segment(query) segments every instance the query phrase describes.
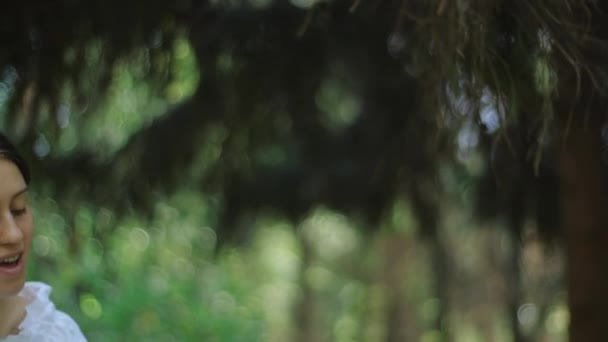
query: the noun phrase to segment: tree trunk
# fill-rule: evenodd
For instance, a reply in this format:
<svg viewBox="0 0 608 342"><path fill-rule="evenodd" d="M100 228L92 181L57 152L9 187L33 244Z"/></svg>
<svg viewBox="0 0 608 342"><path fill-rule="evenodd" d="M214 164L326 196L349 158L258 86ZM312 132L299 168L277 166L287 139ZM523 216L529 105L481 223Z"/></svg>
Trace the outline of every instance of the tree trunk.
<svg viewBox="0 0 608 342"><path fill-rule="evenodd" d="M516 188L511 190L510 201L509 215L507 219L509 231L510 243L510 253L507 266L507 281L508 287L507 300L512 336L513 334L513 342L525 342L528 340L524 334L518 316L519 309L522 303L522 296L523 294L521 274L522 233L525 219L525 201L526 197L524 188ZM511 186L517 186L516 183Z"/></svg>
<svg viewBox="0 0 608 342"><path fill-rule="evenodd" d="M605 108L591 98L586 101L579 100L574 112L563 114L560 118L561 138L558 142L560 179L560 190L561 220L566 245L566 271L568 294L568 302L570 310L570 342L608 341L608 208L605 161L603 157L602 131ZM572 108L570 105L561 108ZM584 92L588 94L594 91Z"/></svg>
<svg viewBox="0 0 608 342"><path fill-rule="evenodd" d="M385 294L386 307L385 318L385 342L397 342L407 340L407 333L406 326L412 326L411 322L408 322L408 315L407 304L404 299L403 287L405 278L404 275L406 255L408 239L393 232L387 236L383 237L382 244L382 263L381 281Z"/></svg>
<svg viewBox="0 0 608 342"><path fill-rule="evenodd" d="M507 274L508 278L507 280L508 286L507 303L508 307L511 330L513 337L513 342L528 342L521 328L518 317L519 308L522 302L521 268L521 247L520 236L512 231L510 232L511 242L510 255L509 257Z"/></svg>
<svg viewBox="0 0 608 342"><path fill-rule="evenodd" d="M434 292L437 297L439 306L433 324L434 329L439 333L439 341L444 342L448 342L452 340L446 325L446 321L448 312L448 288L449 282L448 269L448 257L444 246L437 233L436 233L431 236L430 241L432 263L434 272Z"/></svg>
<svg viewBox="0 0 608 342"><path fill-rule="evenodd" d="M306 236L300 236L300 243L302 250L302 258L299 271L299 283L301 287L301 293L296 303L295 312L295 341L300 342L318 341L317 330L315 322L315 309L314 300L315 298L314 291L306 275L309 268L312 263L313 257L313 253L311 243Z"/></svg>
<svg viewBox="0 0 608 342"><path fill-rule="evenodd" d="M412 191L411 195L414 212L419 224L419 229L428 244L430 248L431 265L433 269L434 295L438 301L437 315L433 319L433 330L439 333L438 341L445 342L452 341L447 328L446 330L446 321L448 310L448 283L449 279L448 268L448 257L441 239L439 218L441 214L438 202L438 189L435 183L431 182L424 182L422 177L422 180L417 180L412 186Z"/></svg>

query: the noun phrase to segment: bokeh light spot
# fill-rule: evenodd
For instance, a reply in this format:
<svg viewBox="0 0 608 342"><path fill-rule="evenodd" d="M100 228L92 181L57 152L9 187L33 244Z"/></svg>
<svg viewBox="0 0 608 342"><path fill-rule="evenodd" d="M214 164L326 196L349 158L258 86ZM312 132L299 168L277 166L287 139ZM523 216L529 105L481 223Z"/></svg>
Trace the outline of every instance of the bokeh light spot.
<svg viewBox="0 0 608 342"><path fill-rule="evenodd" d="M80 307L82 312L88 317L92 319L99 319L102 315L103 311L101 303L91 294L83 294L80 299Z"/></svg>

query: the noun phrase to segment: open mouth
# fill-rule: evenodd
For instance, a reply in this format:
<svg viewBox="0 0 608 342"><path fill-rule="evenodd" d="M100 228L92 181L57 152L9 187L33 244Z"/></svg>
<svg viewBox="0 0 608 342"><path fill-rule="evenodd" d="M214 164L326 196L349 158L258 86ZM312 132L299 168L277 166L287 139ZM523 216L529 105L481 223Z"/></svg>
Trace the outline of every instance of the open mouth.
<svg viewBox="0 0 608 342"><path fill-rule="evenodd" d="M0 267L5 267L9 268L18 265L21 258L21 254L19 254L17 255L0 259Z"/></svg>

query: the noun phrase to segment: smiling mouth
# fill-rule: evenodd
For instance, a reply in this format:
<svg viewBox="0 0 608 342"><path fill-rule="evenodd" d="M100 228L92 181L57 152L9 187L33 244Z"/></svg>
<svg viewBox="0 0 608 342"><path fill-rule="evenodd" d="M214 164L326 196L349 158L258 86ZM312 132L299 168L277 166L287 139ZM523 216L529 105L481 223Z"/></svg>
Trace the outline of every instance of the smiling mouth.
<svg viewBox="0 0 608 342"><path fill-rule="evenodd" d="M17 265L19 263L22 254L19 254L14 256L5 258L4 259L0 259L0 267L9 267Z"/></svg>

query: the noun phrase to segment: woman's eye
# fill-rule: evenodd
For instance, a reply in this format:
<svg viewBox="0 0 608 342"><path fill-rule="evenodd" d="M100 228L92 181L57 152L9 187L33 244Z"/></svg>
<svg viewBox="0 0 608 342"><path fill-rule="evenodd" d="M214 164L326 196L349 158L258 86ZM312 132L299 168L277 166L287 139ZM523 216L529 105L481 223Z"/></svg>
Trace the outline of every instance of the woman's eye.
<svg viewBox="0 0 608 342"><path fill-rule="evenodd" d="M16 217L24 215L27 211L27 208L23 208L21 209L12 209L11 212L13 215L14 216Z"/></svg>

